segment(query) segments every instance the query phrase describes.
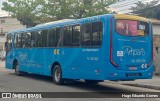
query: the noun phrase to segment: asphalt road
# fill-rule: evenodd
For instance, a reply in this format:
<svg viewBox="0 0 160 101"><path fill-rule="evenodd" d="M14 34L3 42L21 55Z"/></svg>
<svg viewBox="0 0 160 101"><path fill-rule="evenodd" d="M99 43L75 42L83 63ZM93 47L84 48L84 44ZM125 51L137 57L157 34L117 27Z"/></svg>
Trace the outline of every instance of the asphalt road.
<svg viewBox="0 0 160 101"><path fill-rule="evenodd" d="M61 86L57 85L55 85L50 77L32 74L27 74L23 76L17 76L15 75L13 70L7 70L4 68L0 67L0 92L160 92L160 91L156 90L130 86L122 85L114 83L108 81L101 83L100 83L97 85L88 85L82 81L78 81L73 83L67 83ZM146 101L147 100L151 101L156 100L156 101L160 100L155 98L151 100L151 99L130 99L121 99L123 98L113 99L113 98L109 100L110 99L104 98L85 98L85 101L106 101L106 99L110 101ZM54 100L61 101L74 101L76 100L81 101L82 99L81 97L80 99L74 98L75 99L67 98L57 98L59 99L55 99ZM23 101L37 101L37 99L13 99L10 101ZM40 99L38 101L50 100L53 101L53 100L54 99ZM3 101L7 101L10 99L0 99L0 101L5 100Z"/></svg>

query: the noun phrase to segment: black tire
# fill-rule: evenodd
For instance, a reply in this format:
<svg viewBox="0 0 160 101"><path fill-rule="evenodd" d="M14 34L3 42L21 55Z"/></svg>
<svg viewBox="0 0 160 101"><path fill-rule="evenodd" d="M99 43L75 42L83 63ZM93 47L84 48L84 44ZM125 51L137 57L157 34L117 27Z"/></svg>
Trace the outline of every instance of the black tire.
<svg viewBox="0 0 160 101"><path fill-rule="evenodd" d="M58 85L62 85L64 82L64 80L62 78L62 71L59 65L55 65L53 71L53 79L54 83Z"/></svg>
<svg viewBox="0 0 160 101"><path fill-rule="evenodd" d="M86 83L91 85L95 85L99 83L99 81L95 80L85 80Z"/></svg>
<svg viewBox="0 0 160 101"><path fill-rule="evenodd" d="M15 74L18 76L21 76L22 74L21 70L20 72L19 69L19 63L17 61L14 65L15 70Z"/></svg>

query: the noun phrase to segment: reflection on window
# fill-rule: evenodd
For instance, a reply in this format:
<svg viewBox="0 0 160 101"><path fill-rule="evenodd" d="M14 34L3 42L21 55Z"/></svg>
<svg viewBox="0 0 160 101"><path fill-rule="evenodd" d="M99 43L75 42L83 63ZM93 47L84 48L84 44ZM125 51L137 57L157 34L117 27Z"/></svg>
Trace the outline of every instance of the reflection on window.
<svg viewBox="0 0 160 101"><path fill-rule="evenodd" d="M36 32L31 32L31 47L36 47L36 40L37 36Z"/></svg>
<svg viewBox="0 0 160 101"><path fill-rule="evenodd" d="M55 46L56 38L56 29L51 29L50 31L49 29L48 38L48 46L51 47L55 47L56 45Z"/></svg>
<svg viewBox="0 0 160 101"><path fill-rule="evenodd" d="M17 48L21 48L21 42L22 44L21 39L21 34L15 34L14 43L14 47Z"/></svg>
<svg viewBox="0 0 160 101"><path fill-rule="evenodd" d="M62 38L61 33L61 28L56 28L56 37L55 46L57 47L61 45Z"/></svg>
<svg viewBox="0 0 160 101"><path fill-rule="evenodd" d="M92 26L91 25L93 24L90 23L88 24L83 24L82 29L82 46L90 46L91 44L91 32L92 28L91 30Z"/></svg>
<svg viewBox="0 0 160 101"><path fill-rule="evenodd" d="M72 27L70 26L71 27L65 27L64 30L63 45L66 46L72 46Z"/></svg>
<svg viewBox="0 0 160 101"><path fill-rule="evenodd" d="M102 32L103 29L102 25L103 27L102 22L94 22L92 25L92 46L100 46L101 45L102 37Z"/></svg>
<svg viewBox="0 0 160 101"><path fill-rule="evenodd" d="M7 50L10 50L12 46L12 39L11 35L7 35Z"/></svg>
<svg viewBox="0 0 160 101"><path fill-rule="evenodd" d="M27 33L26 34L25 47L31 47L31 33L29 32Z"/></svg>
<svg viewBox="0 0 160 101"><path fill-rule="evenodd" d="M22 44L21 42L22 48L25 48L25 40L27 40L26 37L27 36L26 33L22 33L21 36L21 40Z"/></svg>
<svg viewBox="0 0 160 101"><path fill-rule="evenodd" d="M47 47L47 38L48 30L43 30L42 33L42 47Z"/></svg>
<svg viewBox="0 0 160 101"><path fill-rule="evenodd" d="M72 39L73 37L72 42L72 46L79 46L80 44L80 33L81 35L80 30L80 26L73 26L73 34Z"/></svg>
<svg viewBox="0 0 160 101"><path fill-rule="evenodd" d="M39 47L42 47L43 46L42 41L42 31L37 31L37 42L36 40L37 45L35 46Z"/></svg>

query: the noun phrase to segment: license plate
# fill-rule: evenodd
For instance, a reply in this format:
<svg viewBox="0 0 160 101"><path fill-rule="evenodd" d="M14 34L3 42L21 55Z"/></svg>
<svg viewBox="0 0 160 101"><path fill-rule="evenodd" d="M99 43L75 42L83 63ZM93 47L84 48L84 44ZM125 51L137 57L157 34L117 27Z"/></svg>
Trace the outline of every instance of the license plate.
<svg viewBox="0 0 160 101"><path fill-rule="evenodd" d="M129 70L137 70L137 67L129 67Z"/></svg>

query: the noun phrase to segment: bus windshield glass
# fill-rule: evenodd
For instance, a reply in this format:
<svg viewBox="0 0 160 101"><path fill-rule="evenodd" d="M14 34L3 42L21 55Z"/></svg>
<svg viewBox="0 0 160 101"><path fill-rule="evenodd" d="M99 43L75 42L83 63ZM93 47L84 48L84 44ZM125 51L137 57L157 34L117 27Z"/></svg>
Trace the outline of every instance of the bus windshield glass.
<svg viewBox="0 0 160 101"><path fill-rule="evenodd" d="M144 36L148 35L149 31L149 24L146 22L139 21L129 20L116 20L116 32L119 34L126 36Z"/></svg>

